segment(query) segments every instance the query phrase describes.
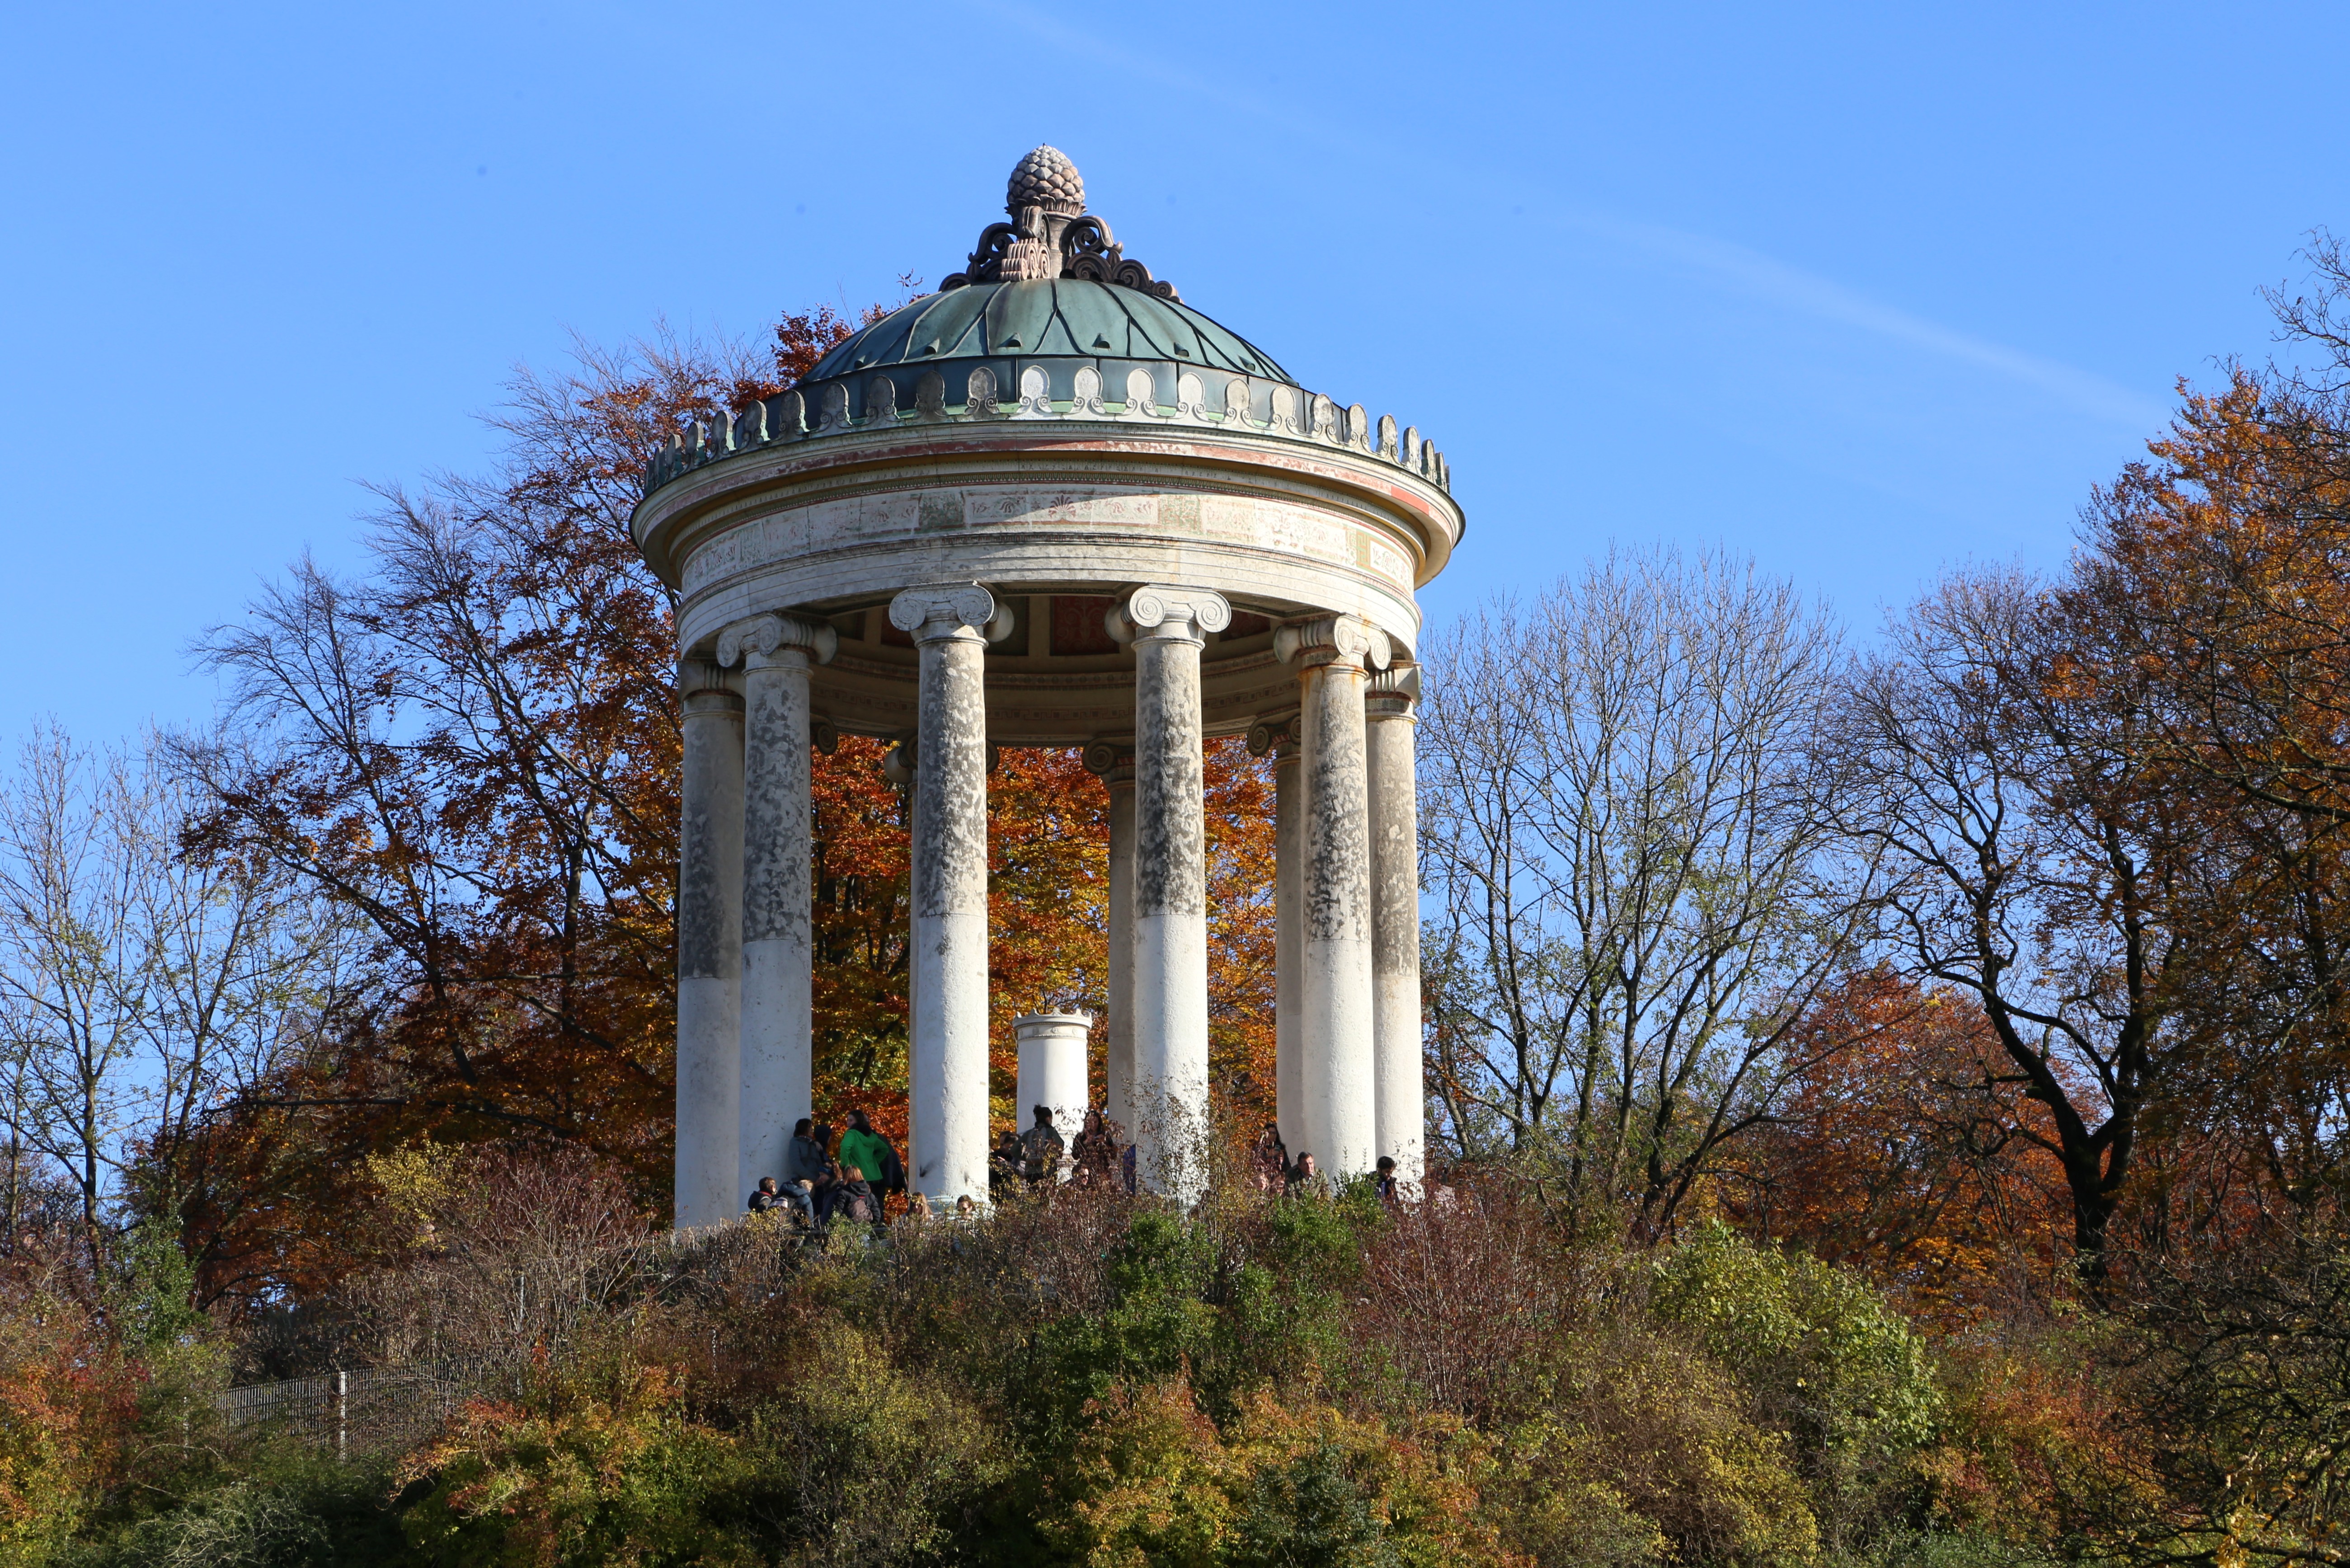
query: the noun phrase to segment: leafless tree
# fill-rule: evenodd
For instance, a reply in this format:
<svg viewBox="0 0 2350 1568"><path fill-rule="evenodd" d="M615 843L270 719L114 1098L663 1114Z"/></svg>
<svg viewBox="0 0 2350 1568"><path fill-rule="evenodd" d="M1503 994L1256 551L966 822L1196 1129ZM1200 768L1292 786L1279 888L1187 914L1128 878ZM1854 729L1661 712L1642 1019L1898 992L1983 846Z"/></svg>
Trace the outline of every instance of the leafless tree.
<svg viewBox="0 0 2350 1568"><path fill-rule="evenodd" d="M139 1204L150 1213L171 1210L176 1158L210 1107L269 1070L335 1005L348 981L348 925L331 907L244 863L183 853L179 836L193 803L148 748L85 752L55 726L43 726L23 748L14 777L0 791L0 1113L7 1118L11 1202L31 1160L50 1162L74 1184L84 1225L94 1236L109 1201L132 1196L125 1183L143 1184Z"/></svg>
<svg viewBox="0 0 2350 1568"><path fill-rule="evenodd" d="M1428 649L1433 681L1420 732L1425 863L1437 909L1429 930L1432 1062L1440 1122L1466 1155L1508 1149L1555 1155L1576 1201L1631 1199L1649 1231L1660 1231L1721 1143L1766 1116L1786 1072L1794 1021L1849 957L1859 934L1860 880L1830 829L1835 777L1814 746L1840 663L1838 631L1822 611L1743 563L1665 555L1608 558L1523 608L1505 602L1468 617Z"/></svg>

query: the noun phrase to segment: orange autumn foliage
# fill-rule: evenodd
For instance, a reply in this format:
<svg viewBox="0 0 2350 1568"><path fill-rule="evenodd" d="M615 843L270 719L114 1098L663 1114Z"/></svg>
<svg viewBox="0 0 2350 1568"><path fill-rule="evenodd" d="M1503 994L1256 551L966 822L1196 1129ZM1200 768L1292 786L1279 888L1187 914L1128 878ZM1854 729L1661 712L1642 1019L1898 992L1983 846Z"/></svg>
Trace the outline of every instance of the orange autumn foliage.
<svg viewBox="0 0 2350 1568"><path fill-rule="evenodd" d="M1095 1015L1091 1096L1101 1103L1107 1014L1107 811L1106 791L1072 748L1005 749L989 780L991 1081L993 1131L1017 1127L1015 1017L1036 1011L1076 1008ZM882 742L847 737L815 770L817 885L816 1004L816 1111L837 1127L849 1107L865 1108L893 1141L906 1131L906 888L910 851L903 794L881 775ZM1270 1110L1273 1041L1271 767L1228 739L1208 743L1204 768L1209 822L1211 1058L1219 1102L1231 1113L1253 1116Z"/></svg>
<svg viewBox="0 0 2350 1568"><path fill-rule="evenodd" d="M1972 1319L2044 1291L2065 1256L2071 1214L2047 1113L2010 1074L1979 1005L1955 992L1929 990L1879 969L1852 976L1820 1001L1801 1033L1814 1039L1851 1042L1841 1049L1808 1051L1779 1115L1735 1156L1729 1209L1752 1230L1801 1246L1824 1261L1860 1270L1918 1312L1951 1321Z"/></svg>

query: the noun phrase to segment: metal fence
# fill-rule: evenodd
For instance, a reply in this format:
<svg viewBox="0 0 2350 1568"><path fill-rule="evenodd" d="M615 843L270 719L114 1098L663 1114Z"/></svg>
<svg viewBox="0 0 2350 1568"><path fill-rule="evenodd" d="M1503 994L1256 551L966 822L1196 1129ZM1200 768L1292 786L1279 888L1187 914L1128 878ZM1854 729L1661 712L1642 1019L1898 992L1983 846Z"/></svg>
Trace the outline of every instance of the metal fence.
<svg viewBox="0 0 2350 1568"><path fill-rule="evenodd" d="M226 1389L217 1396L217 1407L233 1431L273 1430L332 1449L338 1458L401 1450L427 1439L468 1399L510 1394L516 1380L515 1369L450 1360L436 1364L359 1368Z"/></svg>

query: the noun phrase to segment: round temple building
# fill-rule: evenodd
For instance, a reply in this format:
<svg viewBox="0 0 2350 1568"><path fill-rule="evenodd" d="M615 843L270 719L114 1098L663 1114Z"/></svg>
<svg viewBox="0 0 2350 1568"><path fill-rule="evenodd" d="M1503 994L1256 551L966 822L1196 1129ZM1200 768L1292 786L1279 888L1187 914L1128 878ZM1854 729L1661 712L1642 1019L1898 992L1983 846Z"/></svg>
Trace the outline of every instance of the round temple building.
<svg viewBox="0 0 2350 1568"><path fill-rule="evenodd" d="M1079 172L1055 149L1037 148L1013 171L1004 221L985 227L962 273L838 344L795 389L678 438L655 456L634 535L650 566L681 592L679 667L685 737L677 1052L677 1224L731 1219L811 1106L809 751L828 732L894 739L889 766L913 792L910 1185L938 1201L987 1200L989 1023L985 805L991 753L1003 746L1081 746L1107 789L1111 861L1107 1103L1147 1185L1180 1195L1196 1188L1206 1119L1209 1041L1202 740L1238 733L1277 758L1278 1115L1285 1143L1343 1178L1391 1155L1406 1181L1419 1179L1423 1135L1412 726L1419 587L1441 570L1464 525L1442 456L1414 430L1303 388L1270 354L1185 303L1087 213Z"/></svg>

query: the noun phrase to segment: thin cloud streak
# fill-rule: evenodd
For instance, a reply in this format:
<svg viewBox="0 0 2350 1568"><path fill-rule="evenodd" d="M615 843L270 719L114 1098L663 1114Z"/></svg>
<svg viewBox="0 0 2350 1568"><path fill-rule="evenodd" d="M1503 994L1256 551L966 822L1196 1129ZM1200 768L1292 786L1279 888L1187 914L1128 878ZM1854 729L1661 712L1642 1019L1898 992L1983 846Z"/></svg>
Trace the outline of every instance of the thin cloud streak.
<svg viewBox="0 0 2350 1568"><path fill-rule="evenodd" d="M1846 286L1731 242L1586 211L1565 213L1557 222L1629 248L1673 260L1729 285L1752 297L1995 372L2053 395L2082 413L2137 428L2161 424L2168 415L2164 404L2092 372L1964 333L1876 300Z"/></svg>
<svg viewBox="0 0 2350 1568"><path fill-rule="evenodd" d="M1553 221L1644 255L1672 260L1742 295L1820 320L1850 327L1938 357L1977 367L2050 395L2079 413L2137 430L2159 426L2169 417L2165 404L2092 372L1949 327L1732 242L1614 216L1552 198ZM1049 47L1239 109L1270 116L1274 106L1221 83L1193 77L1022 5L1005 5L993 9ZM1358 128L1342 139L1322 115L1284 115L1285 133L1388 165L1413 164L1428 176L1442 175L1455 186L1482 186L1488 202L1526 204L1525 186L1506 186L1489 172L1440 163L1418 151L1369 147Z"/></svg>

